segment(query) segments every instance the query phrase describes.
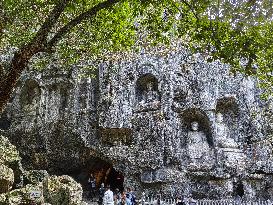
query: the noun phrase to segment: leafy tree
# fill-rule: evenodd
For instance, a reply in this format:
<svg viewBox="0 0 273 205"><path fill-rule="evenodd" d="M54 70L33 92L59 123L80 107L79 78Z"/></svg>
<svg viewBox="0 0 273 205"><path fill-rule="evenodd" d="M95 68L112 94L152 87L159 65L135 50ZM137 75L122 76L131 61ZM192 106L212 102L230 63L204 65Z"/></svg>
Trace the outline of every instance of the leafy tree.
<svg viewBox="0 0 273 205"><path fill-rule="evenodd" d="M273 48L271 35L273 30L272 17L272 2L268 0L243 0L239 1L231 0L29 0L25 1L19 0L1 0L0 5L0 49L2 53L11 48L16 50L9 65L0 64L0 111L4 108L10 97L21 72L26 69L31 60L42 54L50 56L57 53L58 58L72 64L77 62L82 55L97 55L106 51L126 50L137 44L140 40L155 43L167 43L174 38L183 39L184 43L195 52L205 53L208 61L219 59L230 64L235 72L239 71L251 75L256 75L260 78L262 86L271 89L272 82Z"/></svg>

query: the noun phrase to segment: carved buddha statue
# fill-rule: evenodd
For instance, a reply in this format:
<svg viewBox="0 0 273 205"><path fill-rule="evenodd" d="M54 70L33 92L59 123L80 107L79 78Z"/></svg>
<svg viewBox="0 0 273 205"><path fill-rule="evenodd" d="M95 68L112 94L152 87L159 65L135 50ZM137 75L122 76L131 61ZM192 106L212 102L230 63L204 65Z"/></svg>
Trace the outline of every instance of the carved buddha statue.
<svg viewBox="0 0 273 205"><path fill-rule="evenodd" d="M238 148L238 145L233 138L230 137L230 133L228 128L223 121L223 115L221 113L217 113L216 118L216 144L218 147L225 148Z"/></svg>
<svg viewBox="0 0 273 205"><path fill-rule="evenodd" d="M146 95L146 102L152 102L158 100L158 92L153 89L153 82L149 82L148 81L147 86L146 90L147 88Z"/></svg>
<svg viewBox="0 0 273 205"><path fill-rule="evenodd" d="M188 132L188 153L190 158L193 159L198 159L200 158L209 151L209 147L205 133L202 131L198 131L199 127L199 126L198 122L192 122L191 124L191 128L192 130Z"/></svg>

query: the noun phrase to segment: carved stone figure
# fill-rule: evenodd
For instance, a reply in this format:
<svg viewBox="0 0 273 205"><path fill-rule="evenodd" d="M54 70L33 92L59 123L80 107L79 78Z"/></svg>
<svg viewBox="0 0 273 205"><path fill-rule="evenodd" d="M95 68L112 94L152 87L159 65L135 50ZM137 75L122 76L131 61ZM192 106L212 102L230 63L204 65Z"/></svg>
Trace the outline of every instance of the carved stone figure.
<svg viewBox="0 0 273 205"><path fill-rule="evenodd" d="M221 113L217 113L216 118L216 144L218 147L225 148L238 148L238 145L233 138L230 137L230 133L228 127L224 124L223 119L223 115Z"/></svg>
<svg viewBox="0 0 273 205"><path fill-rule="evenodd" d="M188 152L190 159L194 160L195 159L199 159L201 158L208 153L209 149L209 147L205 133L201 131L198 131L199 127L198 122L192 122L191 125L192 131L189 131L188 134Z"/></svg>
<svg viewBox="0 0 273 205"><path fill-rule="evenodd" d="M148 82L147 85L146 98L146 102L152 102L158 100L158 95L157 91L153 90L153 82Z"/></svg>

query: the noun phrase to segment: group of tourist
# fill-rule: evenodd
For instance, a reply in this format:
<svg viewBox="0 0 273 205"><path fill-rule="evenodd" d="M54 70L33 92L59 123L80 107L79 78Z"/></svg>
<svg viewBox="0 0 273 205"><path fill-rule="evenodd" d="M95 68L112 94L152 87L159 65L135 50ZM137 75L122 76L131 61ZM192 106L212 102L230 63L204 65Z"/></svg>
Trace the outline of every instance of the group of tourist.
<svg viewBox="0 0 273 205"><path fill-rule="evenodd" d="M101 186L98 191L99 200L98 201L99 205L136 205L136 197L134 193L131 188L127 188L127 191L121 191L117 188L113 191L115 192L112 191L110 185L104 186L104 183L102 183ZM94 199L96 196L96 181L93 175L94 174L91 174L88 180L89 194L89 198Z"/></svg>
<svg viewBox="0 0 273 205"><path fill-rule="evenodd" d="M132 190L129 188L127 188L127 191L120 192L120 191L117 187L114 192L112 192L109 185L108 185L102 199L100 197L100 204L107 205L136 205L136 197ZM103 184L102 185L103 187Z"/></svg>
<svg viewBox="0 0 273 205"><path fill-rule="evenodd" d="M128 187L126 191L120 191L117 187L113 192L111 189L110 185L104 186L104 183L102 183L98 191L98 201L99 205L136 205L137 203L136 197L132 189ZM89 198L94 199L96 198L97 194L95 177L91 174L88 179L89 193ZM196 205L196 201L191 197L182 196L178 196L176 199L175 205ZM161 199L160 194L153 203L155 205L163 205L164 203ZM145 205L145 195L143 192L142 200L140 200L141 204Z"/></svg>

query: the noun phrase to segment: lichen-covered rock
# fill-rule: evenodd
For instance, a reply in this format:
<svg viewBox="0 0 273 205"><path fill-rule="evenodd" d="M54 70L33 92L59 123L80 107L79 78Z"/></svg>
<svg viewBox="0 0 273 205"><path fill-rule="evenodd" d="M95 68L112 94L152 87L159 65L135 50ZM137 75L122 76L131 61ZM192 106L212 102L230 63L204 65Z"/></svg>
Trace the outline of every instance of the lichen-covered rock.
<svg viewBox="0 0 273 205"><path fill-rule="evenodd" d="M30 204L34 204L39 205L43 204L44 200L42 192L43 191L42 187L42 183L35 185L27 184L25 187L20 189L16 189L4 194L0 195L0 204L3 205L11 205Z"/></svg>
<svg viewBox="0 0 273 205"><path fill-rule="evenodd" d="M21 162L21 158L18 151L14 145L10 143L10 142L7 137L1 136L0 134L0 164L3 164L7 166L13 170L14 176L14 181L16 184L20 184L22 183L21 178L22 180L23 170Z"/></svg>
<svg viewBox="0 0 273 205"><path fill-rule="evenodd" d="M13 163L16 162L20 161L21 159L19 155L19 153L14 145L12 145L8 139L9 138L3 137L5 136L0 136L0 163L8 165Z"/></svg>
<svg viewBox="0 0 273 205"><path fill-rule="evenodd" d="M25 183L37 184L41 182L47 177L48 177L48 172L45 170L28 170L30 171L25 171L24 173L25 179Z"/></svg>
<svg viewBox="0 0 273 205"><path fill-rule="evenodd" d="M6 203L6 195L4 194L0 194L0 203L1 205L5 205Z"/></svg>
<svg viewBox="0 0 273 205"><path fill-rule="evenodd" d="M75 181L70 177L66 175L62 175L64 176L51 176L47 178L43 181L45 201L52 204L57 205L77 205L82 203L82 195L83 191L81 185Z"/></svg>
<svg viewBox="0 0 273 205"><path fill-rule="evenodd" d="M0 164L0 193L4 193L9 191L11 189L14 182L14 175L13 170L7 167L6 165Z"/></svg>
<svg viewBox="0 0 273 205"><path fill-rule="evenodd" d="M0 195L0 205L11 205L30 204L43 205L47 204L58 205L78 205L82 204L82 190L81 185L74 181L71 177L63 175L58 177L54 176L46 177L42 183L35 179L33 181L36 185L28 184L24 187L20 189L15 189L9 192ZM36 169L34 172L38 172Z"/></svg>

